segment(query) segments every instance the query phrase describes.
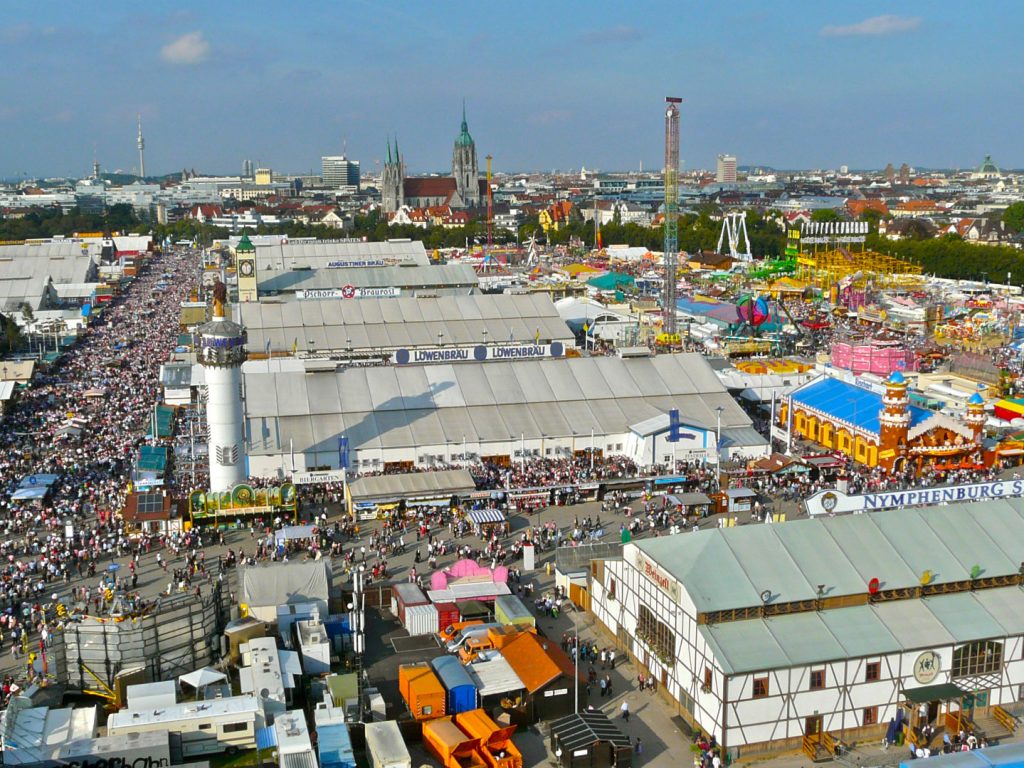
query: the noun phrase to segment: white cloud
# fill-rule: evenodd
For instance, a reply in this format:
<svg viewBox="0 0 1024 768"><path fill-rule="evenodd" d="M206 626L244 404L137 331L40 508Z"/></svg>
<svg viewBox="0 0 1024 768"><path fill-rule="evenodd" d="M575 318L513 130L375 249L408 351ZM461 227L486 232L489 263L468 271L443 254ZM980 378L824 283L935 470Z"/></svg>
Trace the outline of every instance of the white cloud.
<svg viewBox="0 0 1024 768"><path fill-rule="evenodd" d="M820 32L821 36L877 36L895 34L911 31L917 29L922 21L920 17L912 16L899 16L887 14L869 18L857 23L846 25L829 25L822 28Z"/></svg>
<svg viewBox="0 0 1024 768"><path fill-rule="evenodd" d="M168 63L189 65L201 63L209 57L210 45L199 30L185 34L162 47L161 52L161 58Z"/></svg>

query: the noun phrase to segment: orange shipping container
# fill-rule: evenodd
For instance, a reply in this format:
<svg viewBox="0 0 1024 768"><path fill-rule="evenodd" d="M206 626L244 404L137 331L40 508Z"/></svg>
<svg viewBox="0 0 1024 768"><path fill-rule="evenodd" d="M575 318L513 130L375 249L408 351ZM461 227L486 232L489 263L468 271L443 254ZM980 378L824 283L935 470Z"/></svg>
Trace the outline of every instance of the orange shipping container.
<svg viewBox="0 0 1024 768"><path fill-rule="evenodd" d="M423 726L423 740L426 751L438 760L444 768L487 768L481 753L481 740L467 735L448 717L425 722Z"/></svg>
<svg viewBox="0 0 1024 768"><path fill-rule="evenodd" d="M523 768L523 756L511 739L516 726L501 727L491 719L482 708L461 713L455 716L456 724L468 735L482 739L481 753L488 768Z"/></svg>
<svg viewBox="0 0 1024 768"><path fill-rule="evenodd" d="M426 661L399 666L399 684L400 692L414 718L419 721L443 716L445 712L446 691L430 665Z"/></svg>

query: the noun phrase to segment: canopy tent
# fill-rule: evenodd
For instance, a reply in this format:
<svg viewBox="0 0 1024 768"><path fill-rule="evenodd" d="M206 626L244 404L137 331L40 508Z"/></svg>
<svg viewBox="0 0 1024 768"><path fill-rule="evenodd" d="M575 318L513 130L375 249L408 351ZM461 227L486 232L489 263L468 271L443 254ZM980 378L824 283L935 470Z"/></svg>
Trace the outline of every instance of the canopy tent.
<svg viewBox="0 0 1024 768"><path fill-rule="evenodd" d="M178 679L179 684L183 683L188 685L197 690L201 689L213 684L227 681L227 675L209 667L205 667L179 676Z"/></svg>
<svg viewBox="0 0 1024 768"><path fill-rule="evenodd" d="M43 499L48 493L50 489L48 486L34 486L36 487L20 488L10 495L10 500L28 500Z"/></svg>
<svg viewBox="0 0 1024 768"><path fill-rule="evenodd" d="M31 474L22 478L18 486L20 488L25 488L41 486L46 487L52 486L59 479L60 475L56 474Z"/></svg>
<svg viewBox="0 0 1024 768"><path fill-rule="evenodd" d="M137 472L152 472L159 475L165 473L168 460L168 449L163 446L142 445L139 449L136 465Z"/></svg>
<svg viewBox="0 0 1024 768"><path fill-rule="evenodd" d="M277 530L274 535L275 545L280 546L290 540L315 538L316 527L312 525L294 525L292 526L285 526Z"/></svg>
<svg viewBox="0 0 1024 768"><path fill-rule="evenodd" d="M483 509L479 510L471 510L465 514L467 518L471 523L482 525L487 524L504 523L506 519L505 515L502 511L493 509Z"/></svg>
<svg viewBox="0 0 1024 768"><path fill-rule="evenodd" d="M153 435L153 422L155 421L158 438L172 437L172 426L175 408L170 406L161 405L156 407L155 419L150 415L149 424L147 428L146 437L150 439Z"/></svg>

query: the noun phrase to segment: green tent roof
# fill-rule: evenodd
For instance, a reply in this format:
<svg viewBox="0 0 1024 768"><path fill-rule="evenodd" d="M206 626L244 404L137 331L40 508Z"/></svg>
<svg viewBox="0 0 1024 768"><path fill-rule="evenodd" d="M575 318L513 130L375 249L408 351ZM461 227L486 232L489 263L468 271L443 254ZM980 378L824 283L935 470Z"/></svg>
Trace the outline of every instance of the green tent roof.
<svg viewBox="0 0 1024 768"><path fill-rule="evenodd" d="M621 285L632 286L635 282L634 277L628 274L613 272L609 272L605 274L591 279L587 281L589 285L603 291L608 291L615 290Z"/></svg>
<svg viewBox="0 0 1024 768"><path fill-rule="evenodd" d="M144 445L140 447L137 463L137 470L142 471L150 471L162 474L166 470L168 459L168 448L161 446L156 446Z"/></svg>
<svg viewBox="0 0 1024 768"><path fill-rule="evenodd" d="M249 239L247 234L243 234L235 249L236 253L241 252L255 252L255 248Z"/></svg>
<svg viewBox="0 0 1024 768"><path fill-rule="evenodd" d="M174 407L161 405L157 407L156 412L157 438L172 437L172 424L175 411ZM153 425L152 416L149 420L149 424L146 435L147 438L152 437Z"/></svg>

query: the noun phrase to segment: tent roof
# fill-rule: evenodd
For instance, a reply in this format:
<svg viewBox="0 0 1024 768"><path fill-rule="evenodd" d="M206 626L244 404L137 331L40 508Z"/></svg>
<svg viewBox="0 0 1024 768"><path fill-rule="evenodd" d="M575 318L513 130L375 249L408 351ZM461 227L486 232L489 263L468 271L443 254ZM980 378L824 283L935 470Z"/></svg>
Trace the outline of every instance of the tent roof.
<svg viewBox="0 0 1024 768"><path fill-rule="evenodd" d="M179 683L184 683L196 689L204 688L209 685L228 680L227 675L209 667L205 667L179 676L178 679Z"/></svg>
<svg viewBox="0 0 1024 768"><path fill-rule="evenodd" d="M551 732L563 749L572 751L588 747L598 741L609 742L617 747L631 747L631 740L601 711L586 711L566 716L550 723Z"/></svg>

